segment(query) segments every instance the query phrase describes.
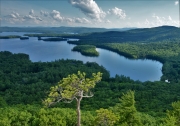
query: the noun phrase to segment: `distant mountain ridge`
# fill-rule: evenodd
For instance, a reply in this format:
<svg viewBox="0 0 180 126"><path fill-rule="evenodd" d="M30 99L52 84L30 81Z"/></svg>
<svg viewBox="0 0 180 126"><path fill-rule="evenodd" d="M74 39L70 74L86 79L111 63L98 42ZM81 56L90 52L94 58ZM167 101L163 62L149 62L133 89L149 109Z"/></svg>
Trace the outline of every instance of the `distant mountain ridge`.
<svg viewBox="0 0 180 126"><path fill-rule="evenodd" d="M94 41L97 40L105 43L109 42L108 43L114 42L118 43L127 42L154 42L168 40L180 40L180 30L178 27L170 26L159 26L161 27L147 28L132 29L125 31L116 31L98 32L90 33L90 34L83 36L79 36L81 40L85 39L90 41Z"/></svg>
<svg viewBox="0 0 180 126"><path fill-rule="evenodd" d="M75 34L87 33L96 32L100 32L115 31L126 31L131 29L135 29L134 27L132 28L112 28L108 29L104 28L97 28L81 27L68 27L63 26L59 27L1 27L0 32L32 32L47 33L55 33L64 34L62 33Z"/></svg>
<svg viewBox="0 0 180 126"><path fill-rule="evenodd" d="M110 29L102 28L97 28L79 27L67 27L61 26L63 27L1 27L0 32L26 32L41 33L45 33L46 35L50 34L62 36L60 35L65 34L70 34L61 37L67 37L77 38L81 40L86 40L86 42L95 42L111 43L134 42L153 42L164 41L169 40L174 41L180 40L180 28L172 26L162 26L150 28L114 28Z"/></svg>

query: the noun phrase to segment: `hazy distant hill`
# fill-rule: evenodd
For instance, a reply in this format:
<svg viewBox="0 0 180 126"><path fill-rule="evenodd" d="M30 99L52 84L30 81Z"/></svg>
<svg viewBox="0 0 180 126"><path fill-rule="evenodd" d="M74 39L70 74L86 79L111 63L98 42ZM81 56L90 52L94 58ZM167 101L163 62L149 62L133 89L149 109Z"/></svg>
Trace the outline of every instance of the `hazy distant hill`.
<svg viewBox="0 0 180 126"><path fill-rule="evenodd" d="M1 27L0 32L32 32L47 33L58 33L63 34L61 33L76 34L84 33L99 32L114 31L126 31L132 29L136 29L134 28L115 28L111 29L101 28L96 28L80 27L67 27L61 26L63 27Z"/></svg>
<svg viewBox="0 0 180 126"><path fill-rule="evenodd" d="M56 36L56 34L60 35L61 36L63 34L69 34L68 37L71 37L78 38L81 40L86 40L86 42L97 42L102 43L100 42L107 43L114 42L118 43L127 42L154 42L170 40L172 41L177 40L175 41L180 40L180 30L178 27L170 26L159 26L161 27L147 28L115 28L111 29L101 28L97 28L77 27L1 27L0 32L30 32L37 33L37 32L41 33L45 33L46 35L50 34ZM61 37L67 37L67 35L63 36Z"/></svg>
<svg viewBox="0 0 180 126"><path fill-rule="evenodd" d="M76 36L82 40L94 41L103 42L115 42L119 43L124 42L154 42L168 40L180 40L180 29L176 27L172 26L160 26L162 27L147 28L137 29L133 29L126 31L115 31L97 32L91 33L86 35L80 36Z"/></svg>

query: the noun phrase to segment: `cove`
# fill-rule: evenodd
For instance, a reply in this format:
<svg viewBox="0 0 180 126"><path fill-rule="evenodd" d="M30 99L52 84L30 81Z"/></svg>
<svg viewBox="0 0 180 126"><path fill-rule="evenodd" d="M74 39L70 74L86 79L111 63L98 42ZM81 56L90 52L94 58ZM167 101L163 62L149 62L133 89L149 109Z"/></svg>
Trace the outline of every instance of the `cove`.
<svg viewBox="0 0 180 126"><path fill-rule="evenodd" d="M53 61L59 59L71 59L80 60L84 62L95 62L105 67L110 73L111 77L114 77L116 74L121 75L128 76L132 79L135 80L139 80L143 82L146 81L158 81L162 75L162 71L161 71L163 64L159 62L154 60L144 59L137 59L137 60L125 58L125 57L118 54L114 52L103 49L97 48L96 50L100 53L99 57L89 57L81 55L79 52L74 52L70 50L76 45L69 44L65 41L57 42L45 42L41 40L39 42L37 37L31 37L27 40L13 39L0 39L0 51L9 51L13 53L24 53L29 54L31 62L36 62L40 61L43 62L47 62ZM23 32L2 32L4 33L0 33L0 35L21 35L26 34Z"/></svg>

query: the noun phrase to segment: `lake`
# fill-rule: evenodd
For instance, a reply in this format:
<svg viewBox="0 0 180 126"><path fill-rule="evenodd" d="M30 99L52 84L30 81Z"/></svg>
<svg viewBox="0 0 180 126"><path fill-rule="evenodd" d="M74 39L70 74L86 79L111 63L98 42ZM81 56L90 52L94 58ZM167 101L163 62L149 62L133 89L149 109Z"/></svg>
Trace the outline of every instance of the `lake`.
<svg viewBox="0 0 180 126"><path fill-rule="evenodd" d="M13 39L0 39L0 51L9 51L13 53L24 53L29 54L31 62L35 62L42 61L42 62L53 61L57 59L74 59L83 61L84 63L89 61L90 62L95 62L103 66L110 72L110 76L113 77L117 74L119 75L123 75L128 76L132 79L135 80L139 80L143 82L146 81L159 81L162 75L162 71L161 71L163 64L155 60L143 59L134 60L126 58L114 52L103 49L97 48L96 50L100 53L99 57L89 57L81 55L79 52L74 52L70 50L76 45L74 45L68 44L67 41L55 42L46 42L42 41L42 40L38 41L37 37L31 37L27 40ZM22 35L26 33L22 32L2 32L4 33L0 33L1 36L6 35Z"/></svg>

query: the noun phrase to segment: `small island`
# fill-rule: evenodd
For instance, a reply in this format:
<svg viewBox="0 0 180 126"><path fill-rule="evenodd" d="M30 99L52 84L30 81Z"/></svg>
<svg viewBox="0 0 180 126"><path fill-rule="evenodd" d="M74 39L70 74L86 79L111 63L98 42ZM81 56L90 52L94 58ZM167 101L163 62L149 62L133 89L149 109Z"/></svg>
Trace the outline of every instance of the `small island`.
<svg viewBox="0 0 180 126"><path fill-rule="evenodd" d="M67 41L67 39L61 38L60 37L56 38L47 38L43 39L40 37L38 37L38 40L49 41Z"/></svg>
<svg viewBox="0 0 180 126"><path fill-rule="evenodd" d="M21 36L15 35L8 35L6 36L0 36L0 39L8 39L21 38Z"/></svg>
<svg viewBox="0 0 180 126"><path fill-rule="evenodd" d="M20 40L25 40L29 39L29 37L20 37Z"/></svg>
<svg viewBox="0 0 180 126"><path fill-rule="evenodd" d="M95 56L99 56L99 52L96 51L96 46L90 45L79 45L75 46L72 50L73 51L77 51L81 53L82 55L94 57Z"/></svg>

